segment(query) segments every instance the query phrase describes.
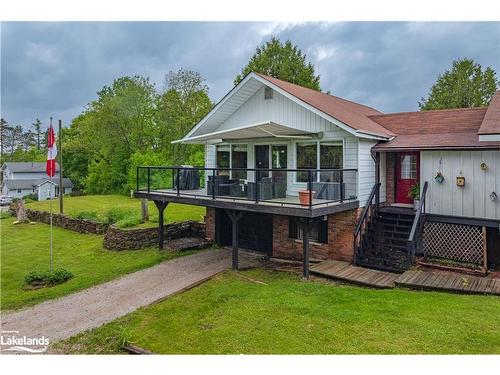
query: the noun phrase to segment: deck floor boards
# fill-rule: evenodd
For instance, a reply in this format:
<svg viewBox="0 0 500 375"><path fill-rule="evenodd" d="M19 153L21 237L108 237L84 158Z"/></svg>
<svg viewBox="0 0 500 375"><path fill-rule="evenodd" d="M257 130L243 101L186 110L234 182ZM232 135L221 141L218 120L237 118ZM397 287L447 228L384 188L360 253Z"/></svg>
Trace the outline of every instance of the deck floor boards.
<svg viewBox="0 0 500 375"><path fill-rule="evenodd" d="M319 275L335 279L378 288L391 288L395 287L394 280L399 274L387 272L365 268L354 266L347 262L329 260L316 264L310 267L311 272Z"/></svg>
<svg viewBox="0 0 500 375"><path fill-rule="evenodd" d="M486 277L457 274L443 273L432 271L433 272L418 270L409 270L399 277L395 279L395 283L399 286L421 289L444 291L448 291L471 294L489 294L500 295L500 279L495 279Z"/></svg>
<svg viewBox="0 0 500 375"><path fill-rule="evenodd" d="M405 287L409 288L473 294L487 294L500 295L500 279L496 279L489 277L474 276L431 270L410 270L400 274L376 270L355 266L347 262L327 260L310 266L310 271L315 274L334 279L377 288L393 288L397 286Z"/></svg>

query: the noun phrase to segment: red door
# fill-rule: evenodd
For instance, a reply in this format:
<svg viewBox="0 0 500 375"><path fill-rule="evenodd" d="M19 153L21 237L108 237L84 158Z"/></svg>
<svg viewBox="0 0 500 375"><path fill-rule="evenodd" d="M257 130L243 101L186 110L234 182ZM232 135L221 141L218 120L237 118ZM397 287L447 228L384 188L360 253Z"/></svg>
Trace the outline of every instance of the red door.
<svg viewBox="0 0 500 375"><path fill-rule="evenodd" d="M409 189L419 181L419 152L405 152L396 154L396 203L413 203L412 199L408 195Z"/></svg>

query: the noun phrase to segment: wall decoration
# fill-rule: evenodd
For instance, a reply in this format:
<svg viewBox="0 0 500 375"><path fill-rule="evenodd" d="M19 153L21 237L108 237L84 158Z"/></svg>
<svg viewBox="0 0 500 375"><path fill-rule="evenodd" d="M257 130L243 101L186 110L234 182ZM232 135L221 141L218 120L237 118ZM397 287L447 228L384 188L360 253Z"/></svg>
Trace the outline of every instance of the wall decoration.
<svg viewBox="0 0 500 375"><path fill-rule="evenodd" d="M497 199L497 194L494 192L493 191L490 195L490 200L492 201L496 201Z"/></svg>
<svg viewBox="0 0 500 375"><path fill-rule="evenodd" d="M435 177L434 178L436 182L440 184L444 181L444 177L442 171L442 156L439 161L439 167Z"/></svg>
<svg viewBox="0 0 500 375"><path fill-rule="evenodd" d="M487 169L487 164L484 162L483 161L480 165L480 169L483 171L486 171Z"/></svg>
<svg viewBox="0 0 500 375"><path fill-rule="evenodd" d="M456 179L456 185L460 187L464 187L465 185L465 177L461 176L457 176Z"/></svg>

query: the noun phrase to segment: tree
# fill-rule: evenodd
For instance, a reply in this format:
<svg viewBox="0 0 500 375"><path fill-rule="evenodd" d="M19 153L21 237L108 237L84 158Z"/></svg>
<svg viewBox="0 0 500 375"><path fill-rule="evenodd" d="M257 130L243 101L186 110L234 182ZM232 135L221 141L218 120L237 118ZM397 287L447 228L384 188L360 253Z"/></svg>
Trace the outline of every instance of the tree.
<svg viewBox="0 0 500 375"><path fill-rule="evenodd" d="M34 123L32 123L32 125L35 131L37 149L40 150L41 146L41 138L42 132L41 127L42 123L41 122L37 117Z"/></svg>
<svg viewBox="0 0 500 375"><path fill-rule="evenodd" d="M174 165L178 165L187 162L190 155L198 151L201 146L180 144L171 144L171 141L182 138L190 129L208 113L212 105L208 95L208 87L204 84L205 80L199 73L189 70L180 69L176 72L170 71L165 77L165 87L158 99L157 110L157 134L160 146L165 151L167 160Z"/></svg>
<svg viewBox="0 0 500 375"><path fill-rule="evenodd" d="M298 47L294 45L288 39L283 45L277 37L272 37L269 41L258 47L246 66L242 69L241 74L237 75L234 81L235 85L239 83L244 77L252 71L280 79L296 84L316 90L320 91L320 76L315 74L314 67L311 62L306 62L306 56Z"/></svg>
<svg viewBox="0 0 500 375"><path fill-rule="evenodd" d="M7 142L7 134L9 130L8 122L3 118L0 118L0 159L2 159L4 154Z"/></svg>
<svg viewBox="0 0 500 375"><path fill-rule="evenodd" d="M488 105L499 84L496 78L496 73L492 68L488 67L483 71L482 66L471 59L464 58L453 62L451 71L446 70L443 74L439 75L431 89L427 99L422 98L420 102L418 103L420 110L428 110L479 107Z"/></svg>

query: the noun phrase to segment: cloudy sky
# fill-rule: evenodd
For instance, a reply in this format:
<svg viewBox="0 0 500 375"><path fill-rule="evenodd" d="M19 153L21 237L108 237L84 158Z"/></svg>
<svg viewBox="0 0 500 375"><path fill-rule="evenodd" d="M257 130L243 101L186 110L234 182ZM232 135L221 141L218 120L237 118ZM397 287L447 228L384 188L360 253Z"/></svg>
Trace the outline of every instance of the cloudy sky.
<svg viewBox="0 0 500 375"><path fill-rule="evenodd" d="M96 92L104 85L110 84L115 78L126 75L146 75L161 89L165 73L182 67L198 71L206 78L212 100L217 102L233 85L233 80L259 45L274 35L283 40L289 39L306 53L321 77L321 88L335 95L372 106L384 112L410 111L417 109L418 100L427 93L438 74L449 68L454 59L470 57L484 66L490 66L500 74L500 23L402 23L368 22L285 24L281 23L104 22L23 23L2 22L1 27L1 115L12 125L20 124L29 126L37 116L46 125L49 117L60 118L67 124L84 109L85 105L96 98Z"/></svg>

